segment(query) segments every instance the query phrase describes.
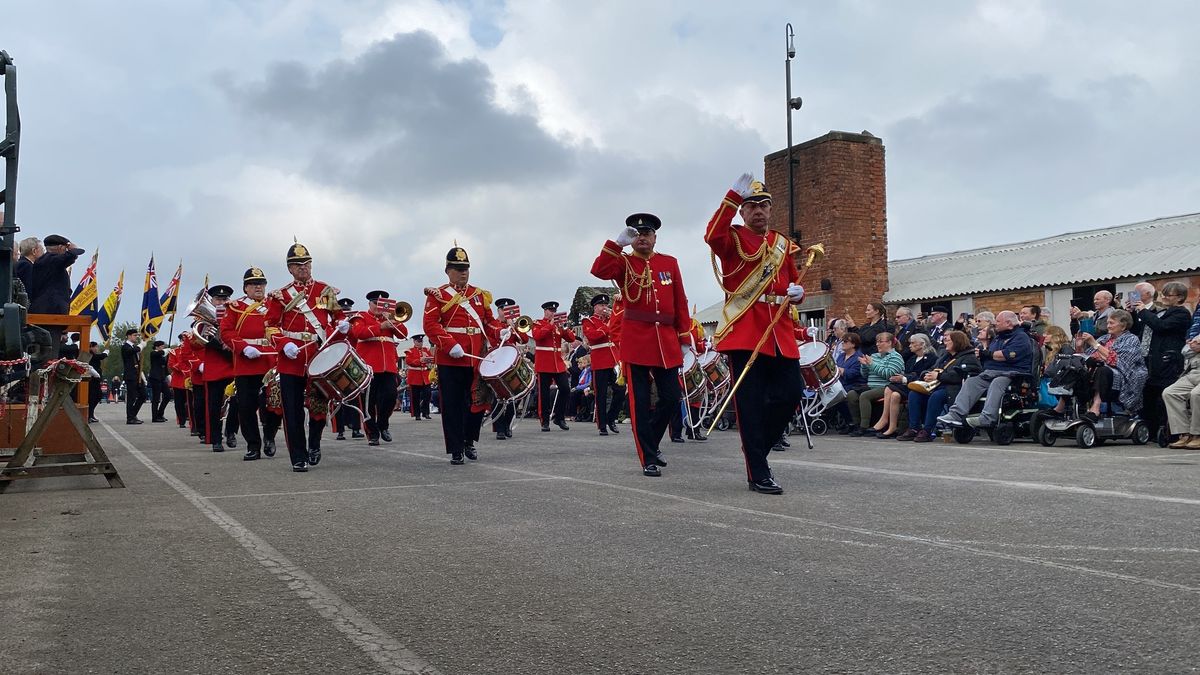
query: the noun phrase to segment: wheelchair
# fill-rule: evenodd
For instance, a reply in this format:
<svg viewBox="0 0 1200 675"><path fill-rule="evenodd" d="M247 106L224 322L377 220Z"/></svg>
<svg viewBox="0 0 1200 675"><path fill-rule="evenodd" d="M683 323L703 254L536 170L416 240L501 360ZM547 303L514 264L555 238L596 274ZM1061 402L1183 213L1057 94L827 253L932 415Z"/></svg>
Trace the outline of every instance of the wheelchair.
<svg viewBox="0 0 1200 675"><path fill-rule="evenodd" d="M1053 447L1059 438L1074 438L1078 448L1089 449L1098 446L1109 440L1129 440L1135 445L1143 445L1149 442L1152 434L1148 425L1136 415L1126 411L1117 402L1102 402L1100 419L1093 420L1083 415L1092 397L1090 369L1082 357L1068 355L1069 362L1065 362L1051 382L1050 393L1066 399L1065 413L1060 417L1053 414L1043 414L1043 419L1038 429L1037 440L1045 447Z"/></svg>
<svg viewBox="0 0 1200 675"><path fill-rule="evenodd" d="M1037 440L1042 420L1039 398L1038 377L1031 373L1013 376L1003 395L995 426L983 429L991 441L998 445L1006 446L1018 439ZM965 425L953 428L952 435L955 441L961 444L968 444L977 436L980 430L978 426L980 414L985 397L981 397L965 420Z"/></svg>

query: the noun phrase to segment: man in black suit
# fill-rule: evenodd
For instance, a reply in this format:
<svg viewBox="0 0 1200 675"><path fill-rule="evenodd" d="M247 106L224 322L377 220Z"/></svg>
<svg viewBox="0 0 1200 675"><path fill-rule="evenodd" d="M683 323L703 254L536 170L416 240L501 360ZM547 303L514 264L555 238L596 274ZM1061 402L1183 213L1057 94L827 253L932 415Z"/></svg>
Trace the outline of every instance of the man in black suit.
<svg viewBox="0 0 1200 675"><path fill-rule="evenodd" d="M168 384L167 355L165 351L165 342L158 340L153 343L153 350L150 356L150 369L147 380L151 394L152 416L152 422L165 422L165 409L170 400Z"/></svg>
<svg viewBox="0 0 1200 675"><path fill-rule="evenodd" d="M60 235L50 235L44 239L45 253L36 259L32 268L32 288L27 289L30 295L29 313L37 313L65 315L69 313L71 295L72 291L69 268L84 251L76 246L68 239ZM51 326L46 328L51 335L52 354L50 358L57 358L61 347L61 336L64 329L60 326Z"/></svg>
<svg viewBox="0 0 1200 675"><path fill-rule="evenodd" d="M122 344L121 349L123 364L123 376L126 383L126 398L127 424L139 424L143 423L137 416L145 400L141 376L142 372L141 367L140 347L141 335L137 329L131 329L126 332L126 341Z"/></svg>

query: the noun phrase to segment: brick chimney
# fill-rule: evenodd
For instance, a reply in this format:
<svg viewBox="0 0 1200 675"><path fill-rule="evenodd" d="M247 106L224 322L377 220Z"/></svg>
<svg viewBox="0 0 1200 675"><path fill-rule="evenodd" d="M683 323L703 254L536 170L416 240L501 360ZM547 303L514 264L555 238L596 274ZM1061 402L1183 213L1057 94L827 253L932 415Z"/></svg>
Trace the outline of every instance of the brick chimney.
<svg viewBox="0 0 1200 675"><path fill-rule="evenodd" d="M802 248L822 242L827 255L807 272L803 282L808 294L800 310L812 318L824 310L824 319L840 317L847 308L858 322L863 320L863 307L867 302L880 300L888 288L885 166L883 141L865 131L861 134L833 131L793 147L795 218L797 241ZM765 182L773 197L770 227L788 235L787 148L765 156ZM832 290L821 291L822 280L828 280ZM797 263L803 265L806 257L798 256Z"/></svg>

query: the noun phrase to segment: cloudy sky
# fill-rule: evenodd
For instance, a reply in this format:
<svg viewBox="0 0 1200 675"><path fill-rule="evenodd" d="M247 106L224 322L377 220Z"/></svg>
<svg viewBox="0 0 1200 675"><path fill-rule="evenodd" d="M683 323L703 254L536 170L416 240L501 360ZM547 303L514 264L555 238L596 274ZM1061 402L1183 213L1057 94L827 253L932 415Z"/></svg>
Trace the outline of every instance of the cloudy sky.
<svg viewBox="0 0 1200 675"><path fill-rule="evenodd" d="M146 260L155 253L162 287L182 258L185 294L194 294L204 276L236 286L246 266L262 266L276 288L287 280L283 257L294 236L313 251L316 275L356 299L377 286L417 303L421 287L444 282L443 257L456 238L472 254L473 282L532 308L549 298L567 302L578 285L597 283L587 272L600 246L636 210L663 216L659 248L680 258L690 298L702 307L720 299L701 237L705 222L738 173L762 170L762 155L784 147L784 24L795 26L794 92L806 101L793 120L797 143L832 130L871 131L886 143L890 253L896 259L1200 211L1200 171L1197 167L1200 50L1194 37L1200 9L1190 2L988 0L795 2L468 0L116 0L5 0L0 18L0 47L17 59L23 128L18 220L24 235L65 234L90 251L100 245L101 298L125 269L127 294L119 319L136 318Z"/></svg>

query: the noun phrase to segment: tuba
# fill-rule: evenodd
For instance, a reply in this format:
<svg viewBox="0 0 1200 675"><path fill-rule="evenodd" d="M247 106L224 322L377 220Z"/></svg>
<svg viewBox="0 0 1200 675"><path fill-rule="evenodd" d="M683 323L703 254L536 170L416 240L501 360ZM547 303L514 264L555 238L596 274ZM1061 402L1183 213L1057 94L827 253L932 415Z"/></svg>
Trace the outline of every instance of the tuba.
<svg viewBox="0 0 1200 675"><path fill-rule="evenodd" d="M194 300L187 308L187 315L195 320L193 326L193 336L199 343L206 345L210 343L219 344L219 319L217 309L208 296L207 288L203 288L196 296Z"/></svg>

